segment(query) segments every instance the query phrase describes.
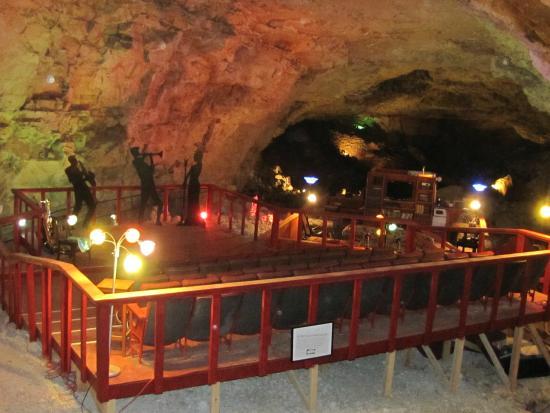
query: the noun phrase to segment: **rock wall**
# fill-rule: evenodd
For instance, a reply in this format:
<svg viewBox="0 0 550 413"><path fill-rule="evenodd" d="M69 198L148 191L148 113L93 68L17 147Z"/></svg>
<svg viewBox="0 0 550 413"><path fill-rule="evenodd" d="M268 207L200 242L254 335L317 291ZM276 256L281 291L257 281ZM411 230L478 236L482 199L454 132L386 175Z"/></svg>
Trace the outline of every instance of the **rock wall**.
<svg viewBox="0 0 550 413"><path fill-rule="evenodd" d="M416 125L423 119L460 118L486 125L505 125L515 128L522 137L541 143L550 141L550 87L549 76L550 6L548 0L348 0L344 2L328 0L5 0L0 13L0 203L9 207L9 188L25 186L56 186L68 184L63 172L67 154L77 153L96 174L99 184L136 183L127 148L147 143L152 151L163 150L165 155L158 169L158 182L180 182L182 170L176 162L191 158L197 144L206 146L202 181L238 186L246 180L260 151L289 125L309 117L370 115L378 117L387 128L403 128L404 118Z"/></svg>

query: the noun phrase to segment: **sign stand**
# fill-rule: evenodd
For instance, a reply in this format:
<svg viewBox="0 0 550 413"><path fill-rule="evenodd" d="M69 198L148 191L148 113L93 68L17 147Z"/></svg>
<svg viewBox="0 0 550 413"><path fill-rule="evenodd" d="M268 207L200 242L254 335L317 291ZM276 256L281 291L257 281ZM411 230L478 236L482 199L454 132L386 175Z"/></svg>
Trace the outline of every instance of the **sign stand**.
<svg viewBox="0 0 550 413"><path fill-rule="evenodd" d="M333 323L327 323L323 324L317 324L293 329L291 337L291 346L292 352L291 359L293 362L314 359L332 354L333 330ZM317 412L319 365L315 364L307 370L309 370L309 394L306 393L300 384L293 370L287 371L288 380L293 384L309 412L313 413Z"/></svg>

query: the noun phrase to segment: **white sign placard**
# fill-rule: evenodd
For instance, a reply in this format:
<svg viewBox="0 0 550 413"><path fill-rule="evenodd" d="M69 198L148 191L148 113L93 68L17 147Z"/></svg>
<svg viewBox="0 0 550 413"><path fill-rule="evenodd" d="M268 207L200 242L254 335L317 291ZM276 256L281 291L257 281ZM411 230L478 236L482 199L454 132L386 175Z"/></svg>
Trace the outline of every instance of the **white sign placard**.
<svg viewBox="0 0 550 413"><path fill-rule="evenodd" d="M326 323L297 328L292 329L292 361L297 361L325 356L332 354L333 323Z"/></svg>

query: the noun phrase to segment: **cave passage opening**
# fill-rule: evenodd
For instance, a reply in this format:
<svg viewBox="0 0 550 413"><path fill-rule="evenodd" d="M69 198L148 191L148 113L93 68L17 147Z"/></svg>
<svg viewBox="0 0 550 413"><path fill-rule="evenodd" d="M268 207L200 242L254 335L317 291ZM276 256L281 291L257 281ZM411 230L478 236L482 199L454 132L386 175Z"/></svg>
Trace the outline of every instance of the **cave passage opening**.
<svg viewBox="0 0 550 413"><path fill-rule="evenodd" d="M484 198L485 211L492 226L511 226L544 229L548 224L537 219L535 211L538 205L550 196L550 179L547 172L550 161L549 147L522 139L512 128L495 129L461 119L406 119L405 123L392 120L392 124L408 124L407 128L387 128L382 121L370 116L308 119L290 126L262 151L252 176L243 188L246 193L256 195L267 201L291 207L299 207L307 204L307 194L314 189L324 204L334 197L362 198L367 172L376 167L411 170L427 170L435 172L442 178L438 194L450 200L466 197L476 192L471 186L477 182L485 185L490 189L476 196ZM506 176L512 177L512 184L505 196L490 188L496 180ZM315 185L308 185L304 179L307 175L319 178Z"/></svg>

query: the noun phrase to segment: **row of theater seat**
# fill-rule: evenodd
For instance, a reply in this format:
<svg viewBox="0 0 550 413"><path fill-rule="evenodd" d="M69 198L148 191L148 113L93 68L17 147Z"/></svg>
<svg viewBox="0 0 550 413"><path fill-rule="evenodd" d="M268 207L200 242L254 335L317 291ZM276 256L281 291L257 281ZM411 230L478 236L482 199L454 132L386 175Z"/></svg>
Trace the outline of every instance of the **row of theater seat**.
<svg viewBox="0 0 550 413"><path fill-rule="evenodd" d="M173 339L208 340L210 332L210 316L211 296L168 300L166 306L166 343ZM222 295L220 334L255 334L260 332L261 302L261 290L247 293ZM289 329L305 324L308 318L309 287L298 287L272 290L271 317L272 327L276 329ZM141 284L141 289L202 285L220 282L230 282L272 278L302 274L306 270L277 271L275 266L271 272L229 273L220 274L170 275L171 281ZM351 317L351 307L353 286L351 282L320 284L316 323L332 322ZM390 314L392 306L393 277L366 278L362 283L360 311L361 318L377 314ZM428 305L431 279L431 273L421 271L405 275L401 289L400 306L402 311L423 309ZM459 267L441 271L439 278L437 300L438 305L452 305L462 298L465 268ZM484 296L495 296L496 264L475 266L469 300L477 300ZM521 290L522 276L527 262L520 260L505 264L500 296ZM547 257L535 261L527 285L529 289L535 288L547 262ZM153 344L154 308L145 315L147 320L142 343ZM447 259L467 258L468 254L450 254ZM318 272L319 267L306 268ZM421 255L424 259L430 252ZM366 263L376 262L369 259ZM393 258L395 263L400 258ZM408 259L415 258L400 256Z"/></svg>
<svg viewBox="0 0 550 413"><path fill-rule="evenodd" d="M147 289L166 288L178 286L192 286L219 282L244 281L255 279L264 279L298 275L305 275L339 271L344 271L373 268L395 265L404 265L422 262L432 262L493 255L491 251L473 253L455 252L445 252L440 249L420 250L409 253L397 253L391 249L382 248L363 251L350 251L342 249L323 251L311 251L300 254L289 255L285 254L259 258L231 260L229 261L187 265L178 267L167 268L163 274L146 278L135 283L134 289Z"/></svg>

